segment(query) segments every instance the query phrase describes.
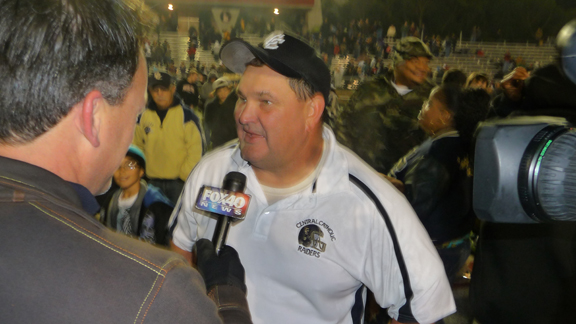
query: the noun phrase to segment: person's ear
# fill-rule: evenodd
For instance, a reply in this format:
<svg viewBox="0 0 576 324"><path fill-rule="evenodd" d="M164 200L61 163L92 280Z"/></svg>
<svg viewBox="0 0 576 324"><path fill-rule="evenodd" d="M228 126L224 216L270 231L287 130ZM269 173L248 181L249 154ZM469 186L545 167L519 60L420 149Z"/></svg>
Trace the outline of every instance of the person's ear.
<svg viewBox="0 0 576 324"><path fill-rule="evenodd" d="M307 116L307 128L316 125L321 122L322 115L325 108L325 104L324 96L318 91L312 98L308 99L307 104L306 110Z"/></svg>
<svg viewBox="0 0 576 324"><path fill-rule="evenodd" d="M139 177L142 178L144 176L145 172L143 168L141 167L140 166Z"/></svg>
<svg viewBox="0 0 576 324"><path fill-rule="evenodd" d="M454 114L447 109L442 109L441 112L441 119L447 124L453 123L453 116Z"/></svg>
<svg viewBox="0 0 576 324"><path fill-rule="evenodd" d="M84 99L80 104L79 122L78 122L80 131L93 147L100 147L100 141L101 119L99 118L99 114L106 102L106 101L100 91L94 90L86 95Z"/></svg>

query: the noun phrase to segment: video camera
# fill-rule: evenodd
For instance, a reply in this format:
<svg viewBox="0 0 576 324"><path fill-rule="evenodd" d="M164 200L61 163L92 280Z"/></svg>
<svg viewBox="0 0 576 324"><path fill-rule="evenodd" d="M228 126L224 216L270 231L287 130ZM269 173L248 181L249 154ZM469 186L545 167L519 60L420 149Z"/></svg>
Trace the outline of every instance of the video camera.
<svg viewBox="0 0 576 324"><path fill-rule="evenodd" d="M541 116L524 116L484 122L477 128L476 137L473 190L473 208L477 216L483 220L501 223L534 223L558 221L576 221L576 130L565 118ZM557 48L559 52L562 74L566 76L565 82L576 84L576 18L565 25L560 31L557 38ZM567 104L568 111L557 112L552 115L567 117L571 115L573 123L576 105ZM538 107L541 112L552 113L551 107ZM546 92L548 98L555 96ZM564 89L561 91L572 92Z"/></svg>
<svg viewBox="0 0 576 324"><path fill-rule="evenodd" d="M556 221L576 221L576 131L565 118L540 116L523 116L485 122L479 126L476 137L474 178L473 189L473 205L476 215L483 220L502 223L534 223Z"/></svg>

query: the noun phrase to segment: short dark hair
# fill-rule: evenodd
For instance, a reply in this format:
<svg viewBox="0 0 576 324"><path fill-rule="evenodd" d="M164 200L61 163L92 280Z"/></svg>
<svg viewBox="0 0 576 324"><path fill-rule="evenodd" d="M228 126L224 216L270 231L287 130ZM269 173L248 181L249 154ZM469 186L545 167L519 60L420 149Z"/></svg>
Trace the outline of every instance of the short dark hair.
<svg viewBox="0 0 576 324"><path fill-rule="evenodd" d="M464 87L467 78L465 73L458 69L454 69L454 68L444 72L442 79L442 85L449 84L451 84L460 87Z"/></svg>
<svg viewBox="0 0 576 324"><path fill-rule="evenodd" d="M92 90L98 89L111 105L122 103L135 75L139 62L142 26L137 5L129 0L0 0L0 75L5 76L0 85L0 142L8 145L28 143L52 128L79 102Z"/></svg>
<svg viewBox="0 0 576 324"><path fill-rule="evenodd" d="M490 95L483 89L463 88L453 85L447 84L439 87L434 90L437 94L436 96L441 103L453 114L454 126L467 147L471 147L475 130L478 123L486 119L490 104Z"/></svg>

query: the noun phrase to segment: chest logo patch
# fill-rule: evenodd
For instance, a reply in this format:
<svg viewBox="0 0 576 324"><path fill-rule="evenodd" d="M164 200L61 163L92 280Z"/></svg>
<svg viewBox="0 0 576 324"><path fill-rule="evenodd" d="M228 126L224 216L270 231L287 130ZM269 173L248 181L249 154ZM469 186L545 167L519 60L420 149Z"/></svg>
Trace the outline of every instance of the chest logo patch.
<svg viewBox="0 0 576 324"><path fill-rule="evenodd" d="M153 129L154 124L150 122L146 122L148 123L143 124L144 128L144 131L146 135L147 135L152 132L152 127Z"/></svg>
<svg viewBox="0 0 576 324"><path fill-rule="evenodd" d="M322 221L318 221L315 219L309 219L297 223L295 227L300 228L298 236L298 251L305 254L313 257L320 258L321 253L326 252L327 244L323 241L325 235L323 229L328 233L331 241L334 241L336 238L332 229L327 224Z"/></svg>
<svg viewBox="0 0 576 324"><path fill-rule="evenodd" d="M194 87L191 85L187 84L183 86L183 91L189 93L195 93Z"/></svg>

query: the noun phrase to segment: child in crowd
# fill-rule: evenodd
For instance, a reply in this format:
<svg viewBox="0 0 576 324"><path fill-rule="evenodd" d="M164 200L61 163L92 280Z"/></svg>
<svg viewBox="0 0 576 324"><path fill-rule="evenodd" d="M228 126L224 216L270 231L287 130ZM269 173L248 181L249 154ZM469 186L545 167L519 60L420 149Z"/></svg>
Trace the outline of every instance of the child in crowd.
<svg viewBox="0 0 576 324"><path fill-rule="evenodd" d="M169 199L162 194L159 189L146 183L142 178L145 173L146 160L143 152L135 146L131 145L119 168L114 174L114 180L119 188L107 197L100 212L96 217L100 222L117 231L144 241L165 246L169 245L167 225L174 206Z"/></svg>

